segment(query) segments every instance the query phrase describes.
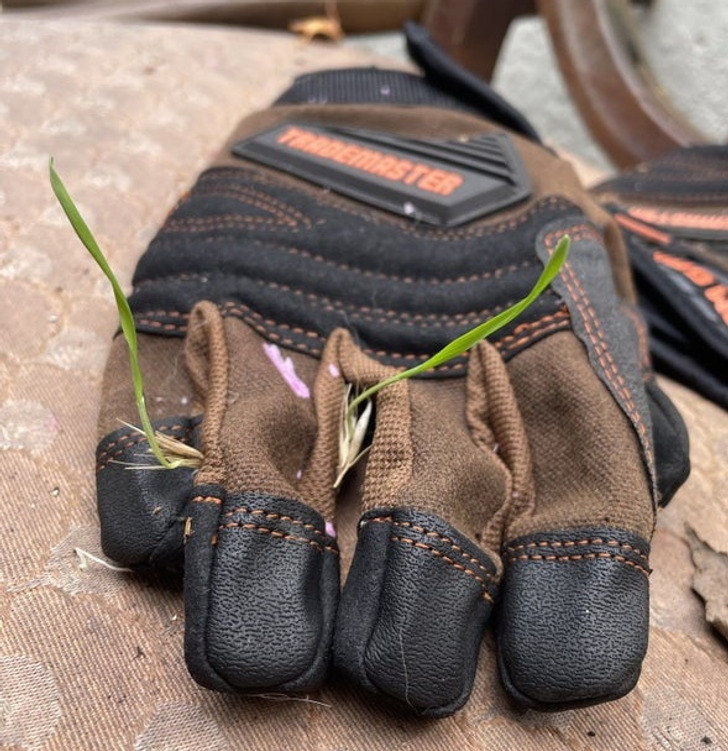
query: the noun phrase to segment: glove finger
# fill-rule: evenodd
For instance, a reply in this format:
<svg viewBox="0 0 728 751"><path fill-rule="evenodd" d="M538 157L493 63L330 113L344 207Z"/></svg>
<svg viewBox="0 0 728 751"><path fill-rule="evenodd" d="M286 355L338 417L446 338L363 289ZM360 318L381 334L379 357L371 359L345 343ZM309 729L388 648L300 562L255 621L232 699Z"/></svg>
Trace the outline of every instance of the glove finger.
<svg viewBox="0 0 728 751"><path fill-rule="evenodd" d="M312 383L318 363L305 356L287 356L236 318L223 319L215 305L201 302L191 313L188 338L188 367L205 398L205 418L202 429L204 463L195 478L194 492L187 511L190 518L185 553L186 662L194 678L204 686L221 690L266 691L308 690L320 683L327 669L339 586L338 550L325 518L331 518L333 499L304 498L297 488L299 474L313 446L315 423L308 384Z"/></svg>
<svg viewBox="0 0 728 751"><path fill-rule="evenodd" d="M595 373L581 342L570 332L560 332L532 346L510 360L509 373L529 437L537 499L533 509L514 507L505 533L503 549L505 568L499 624L499 668L508 693L525 705L551 709L615 699L630 691L637 680L647 645L648 625L648 555L654 515L650 483L635 430L614 398Z"/></svg>
<svg viewBox="0 0 728 751"><path fill-rule="evenodd" d="M337 621L334 651L336 665L367 689L396 698L422 714L442 717L463 706L471 691L482 634L495 600L500 572L498 556L494 549L500 538L498 518L512 491L510 470L493 450L501 437L494 434L483 414L469 415L468 390L476 389L497 414L508 402L498 391L508 388L502 361L487 381L482 379L483 367L472 368L466 389L466 378L402 382L382 390L376 397L376 425L364 483L363 510L353 562L344 588ZM356 375L365 382L382 376L379 365L361 361L343 365L349 381ZM468 434L469 416L482 425L477 441Z"/></svg>
<svg viewBox="0 0 728 751"><path fill-rule="evenodd" d="M122 336L114 340L104 376L102 408L99 420L100 440L97 449L97 497L100 520L102 550L111 558L127 566L181 565L183 553L183 511L191 492L193 470L188 468L159 471L152 468L156 463L146 438L140 431L128 426L140 424L129 373L128 350ZM138 334L139 359L145 378L146 402L156 430L198 448L200 416L193 403L192 388L183 367L183 343L181 339Z"/></svg>

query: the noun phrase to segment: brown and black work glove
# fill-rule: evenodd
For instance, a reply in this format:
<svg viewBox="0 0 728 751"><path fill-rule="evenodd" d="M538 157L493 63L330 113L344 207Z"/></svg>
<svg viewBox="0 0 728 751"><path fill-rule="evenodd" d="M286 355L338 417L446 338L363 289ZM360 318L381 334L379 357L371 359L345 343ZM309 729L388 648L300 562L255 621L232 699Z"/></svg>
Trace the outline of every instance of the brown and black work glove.
<svg viewBox="0 0 728 751"><path fill-rule="evenodd" d="M144 440L128 429L114 430L119 418L134 421L134 401L126 377L124 343L117 338L108 367L100 426L98 493L104 551L127 566L158 566L185 559L186 660L193 677L208 688L255 692L308 690L321 682L332 662L351 679L427 715L447 715L463 705L471 691L483 630L498 603L501 678L510 695L532 707L553 708L617 698L635 685L647 644L649 545L660 488L674 488L684 467L682 426L672 407L651 381L645 387L626 254L612 220L583 191L571 168L534 141L500 124L515 124L502 102L482 88L467 101L453 96L431 79L395 72L356 68L304 76L270 109L244 120L221 155L176 208L139 263L132 296L148 393L160 429L200 448L205 457L199 470L145 471L120 464L151 461ZM341 596L335 519L340 416L349 383L360 390L408 365L420 362L458 335L526 295L556 244L565 233L572 237L571 256L561 275L522 318L460 358L422 378L396 383L375 396L356 550ZM656 445L672 447L672 460L667 477L655 463Z"/></svg>
<svg viewBox="0 0 728 751"><path fill-rule="evenodd" d="M649 328L651 353L656 369L679 380L728 409L728 208L728 145L707 145L681 148L626 172L598 186L594 191L623 227L636 284L639 303Z"/></svg>

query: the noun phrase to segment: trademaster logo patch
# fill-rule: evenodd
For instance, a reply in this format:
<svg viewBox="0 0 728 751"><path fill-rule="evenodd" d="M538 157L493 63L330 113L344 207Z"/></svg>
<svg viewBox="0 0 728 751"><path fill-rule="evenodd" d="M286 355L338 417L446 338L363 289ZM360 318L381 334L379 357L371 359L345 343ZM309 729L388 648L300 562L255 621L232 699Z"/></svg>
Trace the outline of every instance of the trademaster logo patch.
<svg viewBox="0 0 728 751"><path fill-rule="evenodd" d="M356 129L327 127L299 122L287 122L235 144L232 150L234 154L273 167L358 200L419 221L440 226L456 226L522 201L530 195L531 189L526 171L508 136L502 133L474 136L455 140L415 139Z"/></svg>

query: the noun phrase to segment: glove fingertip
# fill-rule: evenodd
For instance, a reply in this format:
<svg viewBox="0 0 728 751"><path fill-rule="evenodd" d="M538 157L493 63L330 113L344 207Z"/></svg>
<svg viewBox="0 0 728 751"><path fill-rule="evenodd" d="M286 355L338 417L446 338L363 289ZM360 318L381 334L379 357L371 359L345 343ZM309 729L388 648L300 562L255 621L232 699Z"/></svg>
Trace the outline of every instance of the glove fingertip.
<svg viewBox="0 0 728 751"><path fill-rule="evenodd" d="M507 564L499 624L499 668L504 686L516 703L543 710L558 710L617 699L629 692L638 680L647 646L649 619L648 570L646 560L648 544L637 536L617 530L588 529L569 533L540 534L514 540L505 547Z"/></svg>
<svg viewBox="0 0 728 751"><path fill-rule="evenodd" d="M194 470L185 468L170 470L160 470L149 450L149 445L144 435L134 429L124 427L105 436L97 447L97 500L103 552L112 559L127 566L176 565L183 560L181 514L188 499ZM177 417L155 423L155 429L194 445L197 440L195 430L200 420L195 418Z"/></svg>
<svg viewBox="0 0 728 751"><path fill-rule="evenodd" d="M324 521L317 513L298 502L254 493L223 494L219 488L202 488L193 504L191 527L185 550L186 659L191 673L198 683L217 690L251 692L290 692L312 690L322 682L327 672L339 588L338 555L334 540L326 533Z"/></svg>
<svg viewBox="0 0 728 751"><path fill-rule="evenodd" d="M472 689L484 626L490 614L495 593L495 567L477 548L437 517L399 508L371 511L363 517L355 556L345 587L339 612L334 647L334 662L340 670L370 691L392 697L424 717L442 717L450 715L465 704Z"/></svg>

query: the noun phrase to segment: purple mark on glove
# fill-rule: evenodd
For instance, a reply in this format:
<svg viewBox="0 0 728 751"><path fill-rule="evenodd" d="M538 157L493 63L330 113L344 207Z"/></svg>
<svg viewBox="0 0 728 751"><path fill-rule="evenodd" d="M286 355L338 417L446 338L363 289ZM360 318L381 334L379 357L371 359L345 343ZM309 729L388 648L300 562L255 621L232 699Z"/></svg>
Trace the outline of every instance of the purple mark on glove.
<svg viewBox="0 0 728 751"><path fill-rule="evenodd" d="M325 530L327 535L328 535L332 538L336 539L336 531L334 526L332 522L326 521L325 526Z"/></svg>
<svg viewBox="0 0 728 751"><path fill-rule="evenodd" d="M299 397L306 399L310 398L310 391L308 387L296 374L294 365L290 357L284 357L277 345L269 343L264 343L263 348L266 354L293 392Z"/></svg>
<svg viewBox="0 0 728 751"><path fill-rule="evenodd" d="M339 377L340 376L340 372L338 368L335 364L331 363L328 366L328 370L331 376L335 378Z"/></svg>

